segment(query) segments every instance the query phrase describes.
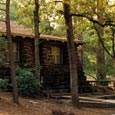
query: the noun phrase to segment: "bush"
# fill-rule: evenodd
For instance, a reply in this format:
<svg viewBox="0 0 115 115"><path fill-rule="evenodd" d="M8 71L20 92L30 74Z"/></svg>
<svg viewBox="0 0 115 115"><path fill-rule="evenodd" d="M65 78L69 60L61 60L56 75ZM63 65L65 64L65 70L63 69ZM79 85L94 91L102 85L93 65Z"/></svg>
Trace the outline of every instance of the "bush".
<svg viewBox="0 0 115 115"><path fill-rule="evenodd" d="M8 85L8 80L4 79L0 79L0 89L6 89Z"/></svg>
<svg viewBox="0 0 115 115"><path fill-rule="evenodd" d="M24 96L34 97L37 96L38 92L38 90L40 87L40 83L38 83L32 71L32 69L23 68L22 70L22 68L18 68L16 73L17 75L16 76L18 89L19 95Z"/></svg>

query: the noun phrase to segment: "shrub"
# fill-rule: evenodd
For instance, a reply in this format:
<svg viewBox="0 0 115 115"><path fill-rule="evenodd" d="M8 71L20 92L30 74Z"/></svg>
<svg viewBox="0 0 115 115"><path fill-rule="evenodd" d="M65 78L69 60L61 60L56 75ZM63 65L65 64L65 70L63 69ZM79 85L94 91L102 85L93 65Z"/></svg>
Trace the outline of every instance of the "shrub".
<svg viewBox="0 0 115 115"><path fill-rule="evenodd" d="M24 96L34 97L37 96L38 92L38 90L40 87L40 83L38 83L32 71L32 69L25 68L21 69L23 68L18 68L16 73L17 75L16 76L18 89L19 95Z"/></svg>
<svg viewBox="0 0 115 115"><path fill-rule="evenodd" d="M4 79L0 79L0 89L6 89L8 85L8 80Z"/></svg>

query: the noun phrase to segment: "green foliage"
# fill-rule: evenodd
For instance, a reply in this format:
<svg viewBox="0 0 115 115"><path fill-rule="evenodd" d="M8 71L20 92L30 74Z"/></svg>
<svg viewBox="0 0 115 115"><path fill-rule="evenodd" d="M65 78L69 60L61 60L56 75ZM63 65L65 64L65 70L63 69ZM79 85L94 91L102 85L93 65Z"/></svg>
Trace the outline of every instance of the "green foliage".
<svg viewBox="0 0 115 115"><path fill-rule="evenodd" d="M4 56L3 53L3 49L6 49L7 47L7 41L4 37L0 37L0 63L1 63Z"/></svg>
<svg viewBox="0 0 115 115"><path fill-rule="evenodd" d="M60 25L61 26L56 27L52 32L51 34L55 36L60 36L61 37L66 36L66 32L65 27Z"/></svg>
<svg viewBox="0 0 115 115"><path fill-rule="evenodd" d="M51 35L52 30L53 32L53 27L50 26L50 22L46 21L41 21L40 26L40 33L45 34Z"/></svg>
<svg viewBox="0 0 115 115"><path fill-rule="evenodd" d="M64 24L63 15L58 13L61 11L63 12L63 6L61 2L55 2L52 0L40 0L40 9L39 13L40 19L40 33L43 34L50 34L60 36L65 36L66 34L65 28L66 28ZM92 22L87 20L87 18L81 17L73 17L74 32L75 38L81 34L83 34L83 37L85 42L87 46L85 47L84 54L84 66L86 74L95 74L96 70L96 67L99 66L99 67L101 66L95 64L93 60L96 55L96 51L98 36L97 36L93 26ZM70 3L71 7L71 13L74 14L82 14L87 17L97 20L97 18L95 17L101 16L104 22L113 22L114 25L115 23L115 9L114 5L112 6L110 6L110 1L104 0L76 0L78 1L73 1ZM21 0L15 1L17 0L12 0L11 3L11 8L10 12L11 12L10 16L12 20L16 20L20 23L24 24L28 27L34 28L33 27L33 18L34 2L33 0L29 0L23 1L25 0ZM115 54L114 53L112 50L111 40L113 36L112 37L111 27L106 27L105 29L104 27L104 32L103 41L105 46L109 51L111 54ZM110 59L108 55L106 55L106 71L107 75L110 75L115 73L114 70L115 67L113 59ZM34 76L30 74L32 73L26 72L25 73L23 72L21 73L22 70L19 71L21 77L22 76ZM0 48L3 44L4 43L0 41ZM1 13L1 18L4 17L2 11ZM62 0L67 3L68 3L68 0ZM1 52L0 54L1 58L2 58ZM22 75L25 74L27 75Z"/></svg>
<svg viewBox="0 0 115 115"><path fill-rule="evenodd" d="M6 48L7 46L7 41L4 37L0 37L0 48Z"/></svg>
<svg viewBox="0 0 115 115"><path fill-rule="evenodd" d="M86 75L90 76L94 76L96 69L95 56L96 55L91 52L84 52L84 70Z"/></svg>
<svg viewBox="0 0 115 115"><path fill-rule="evenodd" d="M107 75L111 76L109 75L115 75L115 61L109 56L107 56L106 61L106 71Z"/></svg>
<svg viewBox="0 0 115 115"><path fill-rule="evenodd" d="M3 57L1 50L0 53L0 64L1 64Z"/></svg>
<svg viewBox="0 0 115 115"><path fill-rule="evenodd" d="M58 12L57 14L57 10L62 10L62 4L63 3L55 4L55 2L48 1L42 0L38 2L40 2L40 9L39 13L40 23L39 27L40 29L40 33L43 34L53 35L60 36L65 36L65 29L64 20L62 18L63 16L61 15L61 19ZM27 27L33 28L33 17L34 5L34 1L32 0L26 1L26 2L22 0L17 1L13 0L11 6L11 19L15 19L19 22L18 23L25 25ZM14 9L18 9L16 10L14 12Z"/></svg>
<svg viewBox="0 0 115 115"><path fill-rule="evenodd" d="M16 74L17 74L16 78L17 80L18 90L20 95L23 96L33 97L37 96L38 93L38 89L41 87L40 82L39 84L35 77L32 71L32 69L24 68L18 68Z"/></svg>
<svg viewBox="0 0 115 115"><path fill-rule="evenodd" d="M4 79L0 79L0 89L6 89L8 85L8 80Z"/></svg>
<svg viewBox="0 0 115 115"><path fill-rule="evenodd" d="M12 0L10 6L11 4L10 11L10 19L12 20L16 20L16 14L17 4L15 0Z"/></svg>

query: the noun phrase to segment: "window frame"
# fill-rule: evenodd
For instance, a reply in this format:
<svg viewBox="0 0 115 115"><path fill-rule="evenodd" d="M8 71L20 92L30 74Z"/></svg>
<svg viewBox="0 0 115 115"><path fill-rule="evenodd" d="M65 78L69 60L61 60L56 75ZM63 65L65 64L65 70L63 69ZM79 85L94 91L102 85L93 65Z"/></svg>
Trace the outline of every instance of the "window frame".
<svg viewBox="0 0 115 115"><path fill-rule="evenodd" d="M61 47L57 46L51 46L51 63L54 64L63 64L63 51ZM54 50L55 50L55 51L54 52Z"/></svg>
<svg viewBox="0 0 115 115"><path fill-rule="evenodd" d="M19 43L17 42L13 42L13 50L15 62L19 62L20 60L20 54L19 47ZM14 51L14 43L16 45L16 49Z"/></svg>

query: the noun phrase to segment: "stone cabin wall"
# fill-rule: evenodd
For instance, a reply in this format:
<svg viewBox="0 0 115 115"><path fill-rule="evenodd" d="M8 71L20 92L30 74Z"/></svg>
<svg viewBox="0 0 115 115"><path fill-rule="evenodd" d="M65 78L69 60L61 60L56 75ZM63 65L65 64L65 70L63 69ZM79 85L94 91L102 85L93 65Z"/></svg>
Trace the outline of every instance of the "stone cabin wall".
<svg viewBox="0 0 115 115"><path fill-rule="evenodd" d="M68 53L67 44L66 42L56 41L41 39L40 42L39 46L40 48L40 54L41 72L41 81L44 87L44 88L51 89L66 89L68 92L70 89L70 79L69 64L69 60ZM22 38L18 36L14 38L14 42L17 42L19 45L19 62L16 62L17 64L22 65L27 65L34 66L35 59L34 58L34 39L26 38ZM51 57L51 48L52 46L56 46L60 48L63 60L61 64L52 64ZM80 85L84 84L85 80L84 74L83 72L83 68L80 61L78 54L79 53L75 53L77 54L78 75L79 85ZM6 71L5 73L7 73Z"/></svg>
<svg viewBox="0 0 115 115"><path fill-rule="evenodd" d="M64 89L69 89L69 83L70 85L69 80L70 82L69 78L70 80L69 75L69 62L68 57L67 44L62 42L54 41L44 41L40 46L40 56L42 69L41 72L41 81L43 82L44 88L53 89L58 89L62 88L60 89L66 88ZM62 64L52 64L51 61L51 47L54 46L60 47L62 54L63 61Z"/></svg>

